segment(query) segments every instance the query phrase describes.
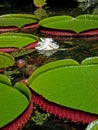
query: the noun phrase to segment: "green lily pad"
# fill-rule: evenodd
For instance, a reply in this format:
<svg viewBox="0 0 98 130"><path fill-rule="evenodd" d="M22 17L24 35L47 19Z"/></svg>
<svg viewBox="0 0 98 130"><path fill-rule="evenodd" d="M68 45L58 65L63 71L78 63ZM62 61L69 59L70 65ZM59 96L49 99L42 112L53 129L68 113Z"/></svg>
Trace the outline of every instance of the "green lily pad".
<svg viewBox="0 0 98 130"><path fill-rule="evenodd" d="M88 124L87 128L84 130L98 130L98 120L94 120L96 121L92 121L92 122Z"/></svg>
<svg viewBox="0 0 98 130"><path fill-rule="evenodd" d="M9 54L1 52L0 53L0 70L2 68L6 68L14 65L15 64L15 60L13 56Z"/></svg>
<svg viewBox="0 0 98 130"><path fill-rule="evenodd" d="M0 18L0 27L7 27L14 26L20 28L26 25L36 23L38 22L38 20L34 15L30 14L7 14L5 15L1 15Z"/></svg>
<svg viewBox="0 0 98 130"><path fill-rule="evenodd" d="M46 18L45 18L38 23L43 27L50 29L53 29L67 31L72 31L77 33L77 34L82 32L85 31L94 29L98 29L98 16L96 15L97 16L91 15L81 15L76 17L60 16L54 16Z"/></svg>
<svg viewBox="0 0 98 130"><path fill-rule="evenodd" d="M16 84L15 87L13 87L10 85L8 77L4 76L6 75L1 75L0 73L0 128L1 128L10 123L23 113L28 106L30 102L31 96L30 90L23 84L21 83ZM7 80L5 84L5 82L6 78Z"/></svg>
<svg viewBox="0 0 98 130"><path fill-rule="evenodd" d="M37 36L31 34L21 33L4 33L0 34L0 51L4 51L5 48L5 51L10 51L10 49L13 49L11 51L13 51L14 48L19 49L25 48L24 49L30 45L30 48L32 48L37 45L34 43L37 43L39 39Z"/></svg>
<svg viewBox="0 0 98 130"><path fill-rule="evenodd" d="M38 94L45 98L45 99L49 101L60 105L63 106L77 110L80 110L85 112L94 114L98 114L98 57L93 57L85 59L81 63L81 65L79 65L79 63L71 59L69 59L59 60L55 62L51 62L39 68L29 77L28 82L30 88ZM91 60L91 64L90 62Z"/></svg>

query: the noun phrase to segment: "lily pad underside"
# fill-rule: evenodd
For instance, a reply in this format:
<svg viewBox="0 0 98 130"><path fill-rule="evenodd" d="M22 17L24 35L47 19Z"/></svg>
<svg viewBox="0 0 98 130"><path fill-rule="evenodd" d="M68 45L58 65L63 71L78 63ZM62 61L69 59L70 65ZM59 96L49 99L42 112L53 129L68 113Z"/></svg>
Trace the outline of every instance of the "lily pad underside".
<svg viewBox="0 0 98 130"><path fill-rule="evenodd" d="M37 36L29 34L21 33L2 33L4 34L0 34L0 51L3 52L12 52L16 50L25 49L30 49L35 47L36 46L39 39Z"/></svg>
<svg viewBox="0 0 98 130"><path fill-rule="evenodd" d="M30 77L28 81L30 88L36 93L41 96L46 100L49 101L45 107L47 107L44 109L48 109L48 112L53 111L51 112L52 114L56 113L56 115L59 114L57 115L61 114L60 117L64 117L64 113L59 111L61 113L55 112L57 107L54 107L54 111L51 103L56 104L57 104L62 107L66 107L74 110L77 111L81 111L85 113L89 113L92 115L98 115L98 70L98 57L91 57L93 58L88 58L82 61L81 66L77 61L70 59L61 60L49 63L37 69ZM78 112L78 116L77 115L75 111L74 116L77 116L77 117L75 118L70 115L70 113L67 115L69 116L68 118L74 121L77 121L87 123L91 121L92 120L91 116L87 121L86 115L83 119L79 118L78 117L80 115ZM46 104L38 102L37 101L38 105L44 106ZM48 103L50 102L51 109L49 111ZM97 119L98 117L98 116L96 117Z"/></svg>
<svg viewBox="0 0 98 130"><path fill-rule="evenodd" d="M41 27L41 32L44 33L49 34L56 35L60 36L59 35L63 36L61 35L68 36L78 36L93 35L97 35L98 33L98 15L94 15L84 14L86 15L81 15L76 17L66 16L67 15L63 16L54 16L46 18L40 21L39 23L42 28Z"/></svg>
<svg viewBox="0 0 98 130"><path fill-rule="evenodd" d="M17 83L13 88L9 79L9 78L4 75L1 75L0 73L0 128L2 128L2 130L7 130L9 129L9 126L8 129L7 129L7 125L8 125L14 121L15 120L17 120L16 123L14 123L10 129L12 128L13 129L16 130L17 127L17 129L21 127L26 121L23 119L22 119L19 117L28 107L30 103L31 98L31 94L29 90L24 84L20 83ZM30 118L28 116L30 116L29 114L29 112L27 117L24 116L25 119L26 119ZM19 122L18 121L18 117L20 118ZM15 127L16 125L16 128L15 129L12 127Z"/></svg>

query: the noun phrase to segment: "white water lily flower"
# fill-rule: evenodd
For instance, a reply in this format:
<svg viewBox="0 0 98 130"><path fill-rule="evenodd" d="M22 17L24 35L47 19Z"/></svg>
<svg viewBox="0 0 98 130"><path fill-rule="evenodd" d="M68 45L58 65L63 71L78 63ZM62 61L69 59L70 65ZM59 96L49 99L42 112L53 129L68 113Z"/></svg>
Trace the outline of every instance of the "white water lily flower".
<svg viewBox="0 0 98 130"><path fill-rule="evenodd" d="M55 41L51 38L40 38L42 39L38 42L38 46L34 48L36 49L37 49L37 50L40 54L44 54L44 56L49 56L55 53L59 47L60 46L56 44L58 43L54 42Z"/></svg>

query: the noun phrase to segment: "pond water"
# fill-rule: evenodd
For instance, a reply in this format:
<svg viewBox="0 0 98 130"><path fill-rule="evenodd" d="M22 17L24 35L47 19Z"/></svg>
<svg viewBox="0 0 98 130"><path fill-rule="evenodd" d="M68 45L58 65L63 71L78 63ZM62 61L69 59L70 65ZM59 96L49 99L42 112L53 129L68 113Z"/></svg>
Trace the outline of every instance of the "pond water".
<svg viewBox="0 0 98 130"><path fill-rule="evenodd" d="M20 58L25 60L27 64L27 67L21 68L13 68L10 70L8 70L4 73L7 75L11 77L13 82L19 81L19 80L23 79L28 78L30 74L29 72L34 70L40 66L47 63L51 61L54 61L60 59L64 59L71 58L76 60L80 62L87 57L96 56L98 56L98 38L97 36L95 37L88 37L76 38L72 39L71 37L68 39L59 40L54 38L54 40L60 47L56 52L49 56L45 56L42 54L40 54L35 50L31 53L24 56L22 56L18 58L16 58L16 60L20 59ZM34 107L34 111L31 118L28 122L23 128L22 130L85 130L86 125L79 124L65 120L62 120L41 110L38 106L35 105ZM13 13L27 13L34 14L40 19L50 16L60 15L64 15L77 16L77 15L89 13L90 14L97 14L97 5L96 5L93 3L92 5L88 5L85 3L80 3L77 7L69 8L71 7L67 8L62 7L58 8L45 7L45 8L40 10L38 9L32 8L32 6L28 7L18 8L14 9L9 7L2 7L0 11L0 14ZM32 34L34 34L44 38L39 32L39 30L38 30ZM30 66L32 65L33 67Z"/></svg>

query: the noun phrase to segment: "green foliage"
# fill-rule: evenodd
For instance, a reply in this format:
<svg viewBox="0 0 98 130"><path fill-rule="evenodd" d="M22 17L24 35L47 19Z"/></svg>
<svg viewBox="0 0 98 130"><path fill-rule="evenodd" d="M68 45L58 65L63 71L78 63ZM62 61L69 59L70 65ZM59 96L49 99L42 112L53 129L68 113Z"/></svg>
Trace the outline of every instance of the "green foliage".
<svg viewBox="0 0 98 130"><path fill-rule="evenodd" d="M46 0L33 0L33 2L35 6L40 8L44 6L45 4L46 6Z"/></svg>
<svg viewBox="0 0 98 130"><path fill-rule="evenodd" d="M4 34L0 34L0 48L11 48L9 47L14 48L21 49L26 47L24 46L27 46L32 43L32 44L38 41L39 38L36 36L31 34L21 33L2 33Z"/></svg>
<svg viewBox="0 0 98 130"><path fill-rule="evenodd" d="M75 17L65 16L54 16L46 18L40 21L39 24L44 27L54 29L63 30L67 30L67 31L69 30L73 31L77 33L81 33L82 31L86 31L92 29L98 29L98 15L94 16L95 15L81 15L79 16L78 16L74 18Z"/></svg>
<svg viewBox="0 0 98 130"><path fill-rule="evenodd" d="M30 102L31 96L31 94L29 89L21 82L17 82L14 86L14 88L16 88L18 90L27 97Z"/></svg>
<svg viewBox="0 0 98 130"><path fill-rule="evenodd" d="M11 86L12 85L10 80L7 76L0 74L0 83L7 84L5 85Z"/></svg>
<svg viewBox="0 0 98 130"><path fill-rule="evenodd" d="M41 8L39 8L35 10L34 13L34 14L37 18L38 19L40 20L49 16L48 15L46 12L47 11Z"/></svg>
<svg viewBox="0 0 98 130"><path fill-rule="evenodd" d="M6 15L1 15L0 18L0 26L6 27L7 26L15 26L19 28L23 27L24 25L36 23L38 20L34 15L28 14L4 14Z"/></svg>
<svg viewBox="0 0 98 130"><path fill-rule="evenodd" d="M97 20L98 22L98 15L86 14L82 15L77 16L77 19L81 19L90 20L88 21L93 20Z"/></svg>
<svg viewBox="0 0 98 130"><path fill-rule="evenodd" d="M47 63L49 64L46 64L43 66L39 68L29 77L28 81L29 85L33 80L34 79L39 75L53 69L58 68L65 66L75 66L79 65L79 63L71 59L66 59L68 60L63 60Z"/></svg>
<svg viewBox="0 0 98 130"><path fill-rule="evenodd" d="M98 57L96 56L97 57L92 57L91 59L91 57L84 60L83 60L81 64L84 65L93 65L91 64L95 65L93 64L98 64Z"/></svg>
<svg viewBox="0 0 98 130"><path fill-rule="evenodd" d="M59 22L63 20L71 20L73 18L71 16L63 15L59 16L52 16L44 19L40 21L39 22L40 25L44 26L44 24L51 22L59 21Z"/></svg>
<svg viewBox="0 0 98 130"><path fill-rule="evenodd" d="M92 58L88 58L83 61L82 62L80 66L76 61L70 59L70 60L64 59L66 60L61 60L49 63L37 69L30 77L28 81L30 88L34 91L40 95L41 95L46 99L52 102L59 104L59 105L75 109L80 110L94 114L98 114L98 77L98 57L90 57Z"/></svg>
<svg viewBox="0 0 98 130"><path fill-rule="evenodd" d="M6 68L14 65L15 64L15 60L13 56L9 54L1 52L0 53L0 68Z"/></svg>
<svg viewBox="0 0 98 130"><path fill-rule="evenodd" d="M23 56L27 54L31 53L36 50L34 49L28 49L30 50L20 49L22 50L18 50L11 53L13 57L17 58L18 57Z"/></svg>
<svg viewBox="0 0 98 130"><path fill-rule="evenodd" d="M18 83L14 86L16 87L12 87L12 86L8 78L9 77L7 77L4 75L0 75L0 128L1 128L11 122L23 113L28 106L29 104L30 98L27 97L30 97L31 94L29 89L23 84L22 83Z"/></svg>
<svg viewBox="0 0 98 130"><path fill-rule="evenodd" d="M36 110L34 113L33 117L32 115L32 119L36 124L37 125L41 125L48 119L49 115L49 114L42 113Z"/></svg>
<svg viewBox="0 0 98 130"><path fill-rule="evenodd" d="M96 121L93 121L89 124L88 125L86 129L84 130L98 130L98 120L94 120Z"/></svg>

